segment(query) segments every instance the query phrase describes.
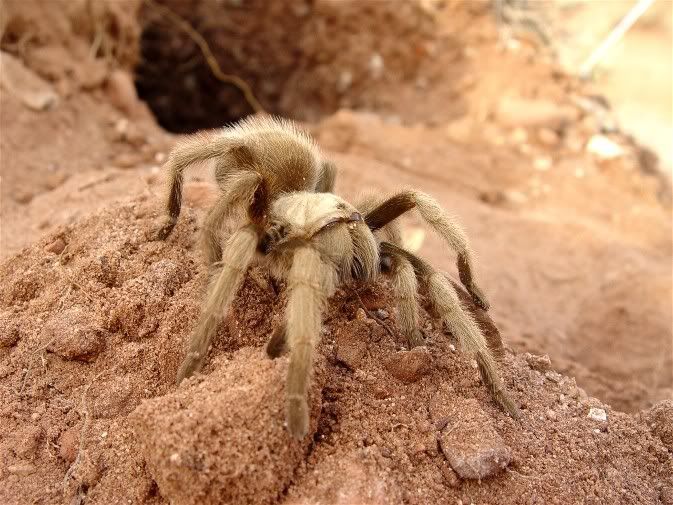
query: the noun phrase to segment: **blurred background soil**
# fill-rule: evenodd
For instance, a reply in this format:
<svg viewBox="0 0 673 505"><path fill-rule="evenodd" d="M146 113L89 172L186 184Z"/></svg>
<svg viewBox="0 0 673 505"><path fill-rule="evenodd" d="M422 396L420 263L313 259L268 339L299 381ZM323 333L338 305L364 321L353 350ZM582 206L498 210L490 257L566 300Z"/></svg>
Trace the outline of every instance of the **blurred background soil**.
<svg viewBox="0 0 673 505"><path fill-rule="evenodd" d="M336 358L340 333L369 337L346 300L332 305L322 374L323 409L311 447L292 447L272 464L281 477L265 481L265 500L292 503L332 502L361 477L341 503L425 503L450 499L479 503L585 502L583 493L595 492L596 502L673 503L673 490L664 477L672 455L661 434L651 432L673 394L671 192L672 82L671 2L659 0L598 68L591 83L576 78L577 68L632 2L407 1L300 0L277 1L5 0L0 3L0 152L1 182L0 381L3 407L0 470L6 503L70 501L188 503L159 456L180 438L182 419L165 428L167 440L152 439L147 429L186 401L172 383L183 345L197 312L204 276L195 240L199 220L214 194L208 170L192 169L185 188L188 207L175 239L165 245L148 242L144 234L160 211L163 186L161 165L178 134L225 125L255 111L238 87L218 81L187 23L202 36L223 72L243 79L266 111L300 120L340 168L336 192L351 199L366 191L386 193L411 185L432 194L464 223L478 255L479 272L492 304L491 314L511 351L505 369L529 412L527 427L516 426L490 405L467 361L453 356L438 331L431 353L438 366L426 379L392 392L376 392L390 381L380 363L400 348L386 333L379 348L367 343L366 359L347 368ZM516 456L508 472L479 486L445 470L431 429L415 417L444 380L455 388L442 397L476 398ZM262 405L269 401L263 387L284 365L261 364L250 348L263 344L272 326L261 316L271 305L279 318L279 303L248 292L218 341L207 379L193 388L200 398L214 398L246 369L262 370L249 386ZM454 259L414 217L404 220L405 244L452 274ZM598 436L585 418L588 406L603 406L615 422ZM546 379L524 354L549 355L560 380ZM284 441L267 420L261 429L272 448ZM314 480L314 470L337 480L330 485ZM423 474L421 494L407 472ZM235 419L252 415L243 406L230 415ZM417 433L403 433L399 426L425 426ZM203 433L232 429L206 423ZM381 308L394 312L381 292ZM586 487L569 485L578 474ZM244 465L270 463L263 456ZM206 415L188 401L187 411ZM601 466L621 458L624 466ZM197 474L194 486L209 486Z"/></svg>

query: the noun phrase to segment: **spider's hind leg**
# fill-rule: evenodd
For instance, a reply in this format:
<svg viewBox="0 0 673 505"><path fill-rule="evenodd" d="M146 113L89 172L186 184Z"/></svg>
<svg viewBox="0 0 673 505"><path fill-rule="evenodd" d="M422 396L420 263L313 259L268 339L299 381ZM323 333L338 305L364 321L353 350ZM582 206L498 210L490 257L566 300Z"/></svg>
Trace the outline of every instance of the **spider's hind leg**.
<svg viewBox="0 0 673 505"><path fill-rule="evenodd" d="M273 332L270 339L265 348L268 358L274 359L284 354L287 350L287 332L285 324L280 324Z"/></svg>
<svg viewBox="0 0 673 505"><path fill-rule="evenodd" d="M400 255L385 254L381 255L381 271L390 276L397 304L397 322L403 334L407 339L410 348L424 345L424 338L419 326L419 306L417 298L418 286L415 271L408 259Z"/></svg>
<svg viewBox="0 0 673 505"><path fill-rule="evenodd" d="M334 189L335 182L337 171L336 165L329 161L323 161L321 164L321 169L318 181L316 185L315 191L319 193L332 193Z"/></svg>
<svg viewBox="0 0 673 505"><path fill-rule="evenodd" d="M428 300L437 316L448 329L459 341L461 348L475 357L483 382L489 389L496 403L514 418L520 417L520 411L516 404L509 396L499 375L497 363L487 341L476 322L461 304L457 293L447 278L422 259L395 245L381 242L381 254L393 256L397 258L404 257L412 265L415 272L421 282L427 290Z"/></svg>

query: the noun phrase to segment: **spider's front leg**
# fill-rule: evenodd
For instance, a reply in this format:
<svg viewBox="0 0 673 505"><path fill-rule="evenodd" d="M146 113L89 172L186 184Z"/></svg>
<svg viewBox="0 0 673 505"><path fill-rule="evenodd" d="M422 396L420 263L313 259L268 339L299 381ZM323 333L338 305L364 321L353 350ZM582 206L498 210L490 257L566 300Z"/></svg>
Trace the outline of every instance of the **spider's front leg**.
<svg viewBox="0 0 673 505"><path fill-rule="evenodd" d="M286 417L288 430L296 438L302 438L308 433L309 419L309 412L307 399L308 387L313 365L314 350L320 334L322 313L328 298L333 294L336 283L336 273L333 267L323 262L318 251L310 246L301 246L295 251L287 280L289 294L286 311L285 337L290 354L287 381L287 406Z"/></svg>
<svg viewBox="0 0 673 505"><path fill-rule="evenodd" d="M168 172L167 188L165 204L166 214L155 231L156 238L163 240L172 232L181 211L182 195L185 169L194 164L206 161L222 155L230 148L231 142L215 132L201 132L191 135L179 142L177 146L172 150L164 166L164 170Z"/></svg>
<svg viewBox="0 0 673 505"><path fill-rule="evenodd" d="M177 384L189 377L202 368L209 346L220 322L228 313L234 298L242 283L246 272L255 256L259 239L258 226L250 224L243 227L234 232L226 242L219 272L212 276L208 289L207 297L201 312L197 326L190 339L189 350L177 374Z"/></svg>
<svg viewBox="0 0 673 505"><path fill-rule="evenodd" d="M489 304L484 294L477 284L474 273L473 254L471 250L467 236L458 222L446 213L436 200L430 196L417 190L406 190L400 192L384 201L365 215L365 221L372 231L379 230L405 213L415 208L421 216L446 242L458 255L457 265L461 281L472 297L475 303L483 309L488 310Z"/></svg>

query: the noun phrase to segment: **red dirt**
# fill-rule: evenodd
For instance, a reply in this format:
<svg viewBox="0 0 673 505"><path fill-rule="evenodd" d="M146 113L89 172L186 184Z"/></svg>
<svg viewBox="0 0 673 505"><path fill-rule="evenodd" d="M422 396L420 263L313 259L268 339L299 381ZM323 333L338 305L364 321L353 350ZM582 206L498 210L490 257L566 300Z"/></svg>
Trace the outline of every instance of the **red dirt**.
<svg viewBox="0 0 673 505"><path fill-rule="evenodd" d="M203 374L177 388L173 379L198 311L206 276L197 242L199 221L214 193L206 170L193 169L186 185L186 209L168 242L151 242L147 236L159 214L163 180L158 168L172 141L133 92L128 71L139 55L139 1L99 2L102 11L87 11L84 4L9 0L0 5L1 48L38 77L38 88L56 93L57 102L45 110L31 110L23 94L1 90L2 212L0 282L0 503L339 503L673 503L671 287L671 216L666 178L645 169L641 150L621 134L610 135L626 154L602 161L583 147L600 126L575 100L595 92L560 72L540 48L527 42L516 52L500 49L497 33L483 5L448 1L443 9L424 1L423 12L390 14L389 3L362 17L356 2L317 1L306 15L308 27L330 20L334 36L311 39L310 30L302 31L302 64L295 70L308 88L283 83L282 97L261 94L285 113L313 121L305 124L340 169L336 190L350 200L366 190L388 193L407 185L430 192L464 222L478 254L479 273L506 344L502 375L525 414L517 423L495 407L470 360L452 349L453 340L424 315L422 327L430 338L427 351L405 352L386 284L360 294L369 308L384 309L393 337L377 321L364 317L350 291L338 292L327 311L312 395L312 437L294 443L283 428L283 381L286 359L268 360L262 350L285 304L248 279L216 339ZM436 49L436 56L411 57L404 39L361 19L425 20L412 37ZM453 260L434 236L421 234L421 223L412 217L404 222L404 236L438 267L453 271ZM491 464L491 454L511 461L495 475L478 481L459 477L457 468ZM380 80L364 81L372 46L390 62ZM328 90L329 81L348 68L360 76L341 98ZM322 50L338 55L312 73L311 55ZM285 41L282 29L257 20L258 26ZM588 418L591 407L605 409L607 421ZM240 72L259 86L252 63ZM89 57L97 33L101 49ZM302 92L311 96L302 110Z"/></svg>

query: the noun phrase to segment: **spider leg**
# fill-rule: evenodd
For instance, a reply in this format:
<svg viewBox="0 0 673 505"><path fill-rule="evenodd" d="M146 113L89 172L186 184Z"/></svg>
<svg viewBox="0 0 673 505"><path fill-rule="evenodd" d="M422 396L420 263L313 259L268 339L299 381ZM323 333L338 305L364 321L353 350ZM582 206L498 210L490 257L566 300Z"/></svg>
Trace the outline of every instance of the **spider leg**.
<svg viewBox="0 0 673 505"><path fill-rule="evenodd" d="M224 260L217 274L213 276L208 288L207 298L199 319L197 326L190 339L189 350L177 374L177 383L199 371L203 365L209 345L220 321L225 317L229 310L236 293L242 284L245 274L255 255L258 242L258 233L256 225L247 225L234 232L226 242L223 253Z"/></svg>
<svg viewBox="0 0 673 505"><path fill-rule="evenodd" d="M261 175L252 171L244 171L231 174L222 184L222 192L204 220L201 240L207 265L211 267L222 258L222 246L220 234L224 220L233 213L236 204L243 203L246 207L250 206L259 190L262 179Z"/></svg>
<svg viewBox="0 0 673 505"><path fill-rule="evenodd" d="M309 417L307 398L309 380L312 369L314 349L320 334L322 312L329 297L335 289L336 275L334 268L323 262L318 251L310 246L301 246L295 251L292 263L287 279L289 293L286 311L286 329L287 343L290 353L287 381L287 408L286 415L288 429L295 438L303 438L308 433Z"/></svg>
<svg viewBox="0 0 673 505"><path fill-rule="evenodd" d="M183 171L192 164L209 160L224 155L232 146L232 141L216 131L209 131L194 134L187 137L178 144L170 153L164 167L168 174L168 185L167 196L165 205L167 214L157 232L158 238L163 240L170 234L176 223L181 210L182 192L184 177Z"/></svg>
<svg viewBox="0 0 673 505"><path fill-rule="evenodd" d="M394 293L396 299L398 315L397 322L403 334L407 339L410 348L425 344L419 327L419 306L417 298L418 286L415 270L410 261L405 256L381 252L381 270L391 278Z"/></svg>
<svg viewBox="0 0 673 505"><path fill-rule="evenodd" d="M425 261L400 247L382 241L381 246L381 256L404 257L412 266L421 283L427 288L428 298L430 303L441 321L458 340L462 349L475 356L483 382L487 385L495 401L514 418L520 417L520 412L517 406L508 394L498 372L497 363L487 341L476 322L461 304L457 292L446 277L441 274Z"/></svg>
<svg viewBox="0 0 673 505"><path fill-rule="evenodd" d="M435 199L424 193L414 190L406 190L394 195L381 203L365 215L365 221L372 231L376 231L408 211L416 208L421 216L448 244L458 255L457 265L461 281L471 295L477 305L486 310L490 307L485 296L474 278L473 256L467 236L461 226L455 219L448 215Z"/></svg>
<svg viewBox="0 0 673 505"><path fill-rule="evenodd" d="M333 192L336 177L337 169L335 164L329 161L323 161L321 165L321 170L318 181L316 185L315 192L322 193L329 193Z"/></svg>
<svg viewBox="0 0 673 505"><path fill-rule="evenodd" d="M279 357L287 351L287 332L285 324L282 324L274 330L270 339L266 347L267 356L273 359Z"/></svg>

